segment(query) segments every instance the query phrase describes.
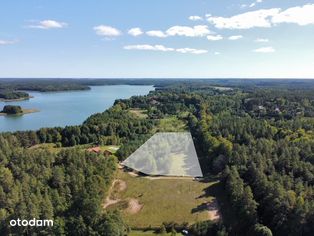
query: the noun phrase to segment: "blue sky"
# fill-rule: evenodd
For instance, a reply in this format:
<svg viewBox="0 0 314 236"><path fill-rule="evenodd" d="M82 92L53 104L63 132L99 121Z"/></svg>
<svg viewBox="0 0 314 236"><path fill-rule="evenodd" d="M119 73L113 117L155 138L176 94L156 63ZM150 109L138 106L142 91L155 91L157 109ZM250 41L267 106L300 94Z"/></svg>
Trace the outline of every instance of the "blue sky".
<svg viewBox="0 0 314 236"><path fill-rule="evenodd" d="M0 4L0 77L41 77L114 78L314 78L314 1L270 0L244 0L240 1L222 0L116 0L112 1L92 0L30 0L26 1L10 0L2 0Z"/></svg>

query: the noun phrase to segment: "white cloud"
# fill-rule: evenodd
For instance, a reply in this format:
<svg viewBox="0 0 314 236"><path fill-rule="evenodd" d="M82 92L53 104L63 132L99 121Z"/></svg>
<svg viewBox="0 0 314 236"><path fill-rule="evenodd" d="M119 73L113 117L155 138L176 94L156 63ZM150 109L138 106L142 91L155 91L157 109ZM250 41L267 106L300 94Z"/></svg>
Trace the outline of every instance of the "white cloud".
<svg viewBox="0 0 314 236"><path fill-rule="evenodd" d="M170 51L182 53L201 54L207 53L209 51L201 49L185 48L178 48L178 49L166 47L162 45L155 45L143 44L141 45L130 45L124 46L124 49L129 50L142 50L155 51L168 52Z"/></svg>
<svg viewBox="0 0 314 236"><path fill-rule="evenodd" d="M222 29L248 29L256 27L271 27L271 25L270 18L274 16L280 12L280 8L274 8L272 9L265 9L254 11L248 12L230 17L209 17L207 20L217 28Z"/></svg>
<svg viewBox="0 0 314 236"><path fill-rule="evenodd" d="M153 37L158 37L163 38L171 36L176 36L195 37L204 37L210 34L214 34L214 32L212 32L209 30L207 25L197 25L193 27L185 26L175 26L171 27L164 32L159 30L157 30L147 31L146 34Z"/></svg>
<svg viewBox="0 0 314 236"><path fill-rule="evenodd" d="M209 52L206 50L201 49L185 48L180 48L175 50L178 52L183 53L201 54L203 54Z"/></svg>
<svg viewBox="0 0 314 236"><path fill-rule="evenodd" d="M234 35L232 36L231 36L227 39L232 40L238 40L244 37L241 35Z"/></svg>
<svg viewBox="0 0 314 236"><path fill-rule="evenodd" d="M204 19L202 17L198 16L191 16L190 15L189 20L196 21L201 21Z"/></svg>
<svg viewBox="0 0 314 236"><path fill-rule="evenodd" d="M157 30L154 30L146 32L147 35L153 37L157 37L164 38L168 36L163 32L158 30Z"/></svg>
<svg viewBox="0 0 314 236"><path fill-rule="evenodd" d="M14 44L18 42L17 40L1 40L0 38L0 45L7 45Z"/></svg>
<svg viewBox="0 0 314 236"><path fill-rule="evenodd" d="M63 28L67 26L68 24L63 22L59 22L54 20L42 20L44 21L39 21L37 24L33 25L29 25L29 28L48 29L54 29Z"/></svg>
<svg viewBox="0 0 314 236"><path fill-rule="evenodd" d="M275 24L284 23L294 23L302 26L312 24L314 24L314 4L307 4L307 5L295 7L290 8L277 14L272 18L272 22Z"/></svg>
<svg viewBox="0 0 314 236"><path fill-rule="evenodd" d="M242 4L245 5L246 8L248 6L250 8L254 7L258 4L263 2L263 0L256 0L256 1L248 5Z"/></svg>
<svg viewBox="0 0 314 236"><path fill-rule="evenodd" d="M117 29L113 27L104 25L98 25L100 26L96 26L92 29L94 29L97 35L99 35L109 37L113 37L120 36L122 33Z"/></svg>
<svg viewBox="0 0 314 236"><path fill-rule="evenodd" d="M124 47L124 49L129 50L145 50L158 51L162 51L164 52L169 51L173 51L176 49L166 47L162 45L152 45L144 44L142 45L128 45Z"/></svg>
<svg viewBox="0 0 314 236"><path fill-rule="evenodd" d="M224 38L220 35L208 35L207 38L208 40L213 41L218 41L223 39Z"/></svg>
<svg viewBox="0 0 314 236"><path fill-rule="evenodd" d="M253 50L254 52L261 53L271 53L275 52L275 49L272 47L263 47Z"/></svg>
<svg viewBox="0 0 314 236"><path fill-rule="evenodd" d="M218 52L214 52L214 55L220 55L222 53Z"/></svg>
<svg viewBox="0 0 314 236"><path fill-rule="evenodd" d="M128 31L128 35L129 34L135 37L143 34L142 30L140 28L136 27L137 28L132 28Z"/></svg>
<svg viewBox="0 0 314 236"><path fill-rule="evenodd" d="M174 26L170 28L166 31L166 34L170 36L177 36L196 37L203 37L211 33L212 33L208 28L208 26L206 25L198 25L193 27L183 26Z"/></svg>
<svg viewBox="0 0 314 236"><path fill-rule="evenodd" d="M217 28L222 29L248 29L256 27L271 27L283 23L294 23L302 26L312 24L314 24L314 4L306 4L308 5L294 7L283 10L279 8L264 9L253 11L246 12L241 14L228 17L210 16L206 19Z"/></svg>
<svg viewBox="0 0 314 236"><path fill-rule="evenodd" d="M260 43L265 43L269 42L269 39L265 38L258 38L254 41Z"/></svg>

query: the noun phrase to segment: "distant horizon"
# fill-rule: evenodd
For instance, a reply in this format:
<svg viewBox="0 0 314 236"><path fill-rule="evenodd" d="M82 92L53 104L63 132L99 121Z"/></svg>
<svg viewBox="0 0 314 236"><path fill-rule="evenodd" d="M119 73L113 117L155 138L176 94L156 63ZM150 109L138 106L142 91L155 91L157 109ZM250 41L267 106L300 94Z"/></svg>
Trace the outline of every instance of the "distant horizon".
<svg viewBox="0 0 314 236"><path fill-rule="evenodd" d="M134 80L151 80L149 79L163 80L167 79L172 80L221 80L300 80L298 81L305 80L314 80L314 78L255 78L251 77L245 78L234 78L230 77L222 78L209 78L203 77L205 78L199 77L200 78L192 77L149 77L145 78L137 77L114 78L98 77L0 77L0 80L11 79L26 79L24 80L31 79L37 79L50 80L48 79L56 80L61 79L78 80L82 79L104 80L108 79L109 80Z"/></svg>

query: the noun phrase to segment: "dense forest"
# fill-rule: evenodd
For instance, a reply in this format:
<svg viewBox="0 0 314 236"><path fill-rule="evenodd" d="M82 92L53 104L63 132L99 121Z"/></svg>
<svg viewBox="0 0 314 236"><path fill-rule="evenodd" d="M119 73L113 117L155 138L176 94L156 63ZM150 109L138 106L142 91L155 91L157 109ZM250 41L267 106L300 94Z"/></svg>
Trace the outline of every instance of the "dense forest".
<svg viewBox="0 0 314 236"><path fill-rule="evenodd" d="M208 155L207 161L211 171L216 173L223 172L224 185L233 209L239 220L232 222L232 232L244 234L254 225L264 225L271 229L274 235L312 235L314 231L313 222L314 203L313 198L314 171L313 160L314 143L313 128L313 110L314 100L313 93L307 93L300 91L268 91L260 90L253 93L240 93L229 96L224 96L214 100L208 100L204 102L195 117L191 118L191 126L195 129L199 144L202 148L203 152ZM254 105L248 105L252 100Z"/></svg>
<svg viewBox="0 0 314 236"><path fill-rule="evenodd" d="M105 197L116 169L116 159L106 158L77 149L76 145L87 144L117 144L121 146L117 154L120 160L124 159L158 129L158 122L164 117L175 116L187 123L194 140L203 171L208 176L218 176L229 207L222 209L223 222L199 222L191 226L191 232L196 235L313 235L314 231L314 99L313 82L269 82L265 81L245 82L212 81L212 86L201 80L194 83L179 82L160 85L157 89L146 96L136 96L129 99L117 100L112 108L89 117L82 125L59 128L43 128L37 131L2 133L0 139L0 234L17 233L27 235L33 233L41 235L126 235L128 228L117 212L105 213L100 210L101 200ZM52 229L10 228L6 222L20 216L54 217L56 226ZM68 147L57 153L48 150L34 151L31 147L43 143L54 143L59 147ZM147 118L140 119L128 111L132 108L139 108L147 111ZM229 88L216 87L220 83Z"/></svg>
<svg viewBox="0 0 314 236"><path fill-rule="evenodd" d="M128 108L135 107L147 109L149 118L159 118L164 116L188 112L188 120L190 129L194 137L200 159L205 173L219 175L236 219L225 223L231 235L312 235L314 231L313 225L314 207L313 194L314 166L313 157L314 149L313 120L314 96L313 90L304 90L279 88L234 89L226 91L209 88L192 88L188 86L182 86L178 88L171 88L158 91L147 97L137 97L116 102Z"/></svg>
<svg viewBox="0 0 314 236"><path fill-rule="evenodd" d="M114 159L105 159L90 152L86 152L73 148L56 154L45 150L37 151L32 151L31 149L17 148L19 142L13 136L5 137L0 135L0 231L0 235L65 235L124 235L127 229L119 215L115 213L104 214L99 207L111 181L115 170L115 166ZM54 227L9 227L8 220L17 218L26 219L54 219Z"/></svg>

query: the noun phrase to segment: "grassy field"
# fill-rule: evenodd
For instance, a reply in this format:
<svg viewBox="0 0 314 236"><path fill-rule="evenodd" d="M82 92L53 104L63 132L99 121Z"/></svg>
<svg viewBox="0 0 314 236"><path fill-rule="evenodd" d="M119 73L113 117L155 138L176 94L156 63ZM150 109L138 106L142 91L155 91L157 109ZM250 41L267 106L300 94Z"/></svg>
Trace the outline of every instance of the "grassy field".
<svg viewBox="0 0 314 236"><path fill-rule="evenodd" d="M129 109L129 113L130 112L135 115L139 118L144 119L148 117L147 112L147 110L136 108L131 108L133 109Z"/></svg>
<svg viewBox="0 0 314 236"><path fill-rule="evenodd" d="M100 148L102 152L106 150L107 150L113 153L113 154L116 153L116 152L119 148L119 146L113 145L102 145L104 146L100 146Z"/></svg>
<svg viewBox="0 0 314 236"><path fill-rule="evenodd" d="M187 125L183 120L179 119L175 116L170 116L159 120L159 123L154 131L155 133L158 129L158 132L175 132L186 131L187 129Z"/></svg>
<svg viewBox="0 0 314 236"><path fill-rule="evenodd" d="M128 173L118 170L116 178L123 181L126 187L123 191L115 190L112 198L116 199L120 199L120 202L107 208L110 209L120 209L125 220L130 227L145 228L150 226L154 227L158 227L164 222L175 222L181 224L187 222L190 224L200 221L209 219L209 214L206 204L212 202L214 198L213 195L208 192L208 188L217 182L210 182L208 183L196 181L190 178L171 178L152 179L144 177L132 176ZM130 213L127 209L131 199L136 200L140 206L140 211Z"/></svg>
<svg viewBox="0 0 314 236"><path fill-rule="evenodd" d="M128 236L157 236L157 235L161 236L161 234L154 233L154 231L139 231L137 230L133 231L132 229L131 233L128 234ZM169 236L172 234L170 233L166 233L168 234L163 234L163 236ZM176 236L180 236L183 234L177 233Z"/></svg>
<svg viewBox="0 0 314 236"><path fill-rule="evenodd" d="M57 144L51 143L41 143L43 144L39 144L29 147L29 149L42 149L49 150L51 152L56 153L60 152L62 148L59 148L55 145Z"/></svg>

